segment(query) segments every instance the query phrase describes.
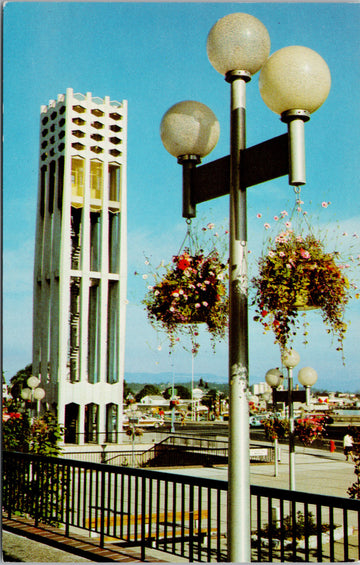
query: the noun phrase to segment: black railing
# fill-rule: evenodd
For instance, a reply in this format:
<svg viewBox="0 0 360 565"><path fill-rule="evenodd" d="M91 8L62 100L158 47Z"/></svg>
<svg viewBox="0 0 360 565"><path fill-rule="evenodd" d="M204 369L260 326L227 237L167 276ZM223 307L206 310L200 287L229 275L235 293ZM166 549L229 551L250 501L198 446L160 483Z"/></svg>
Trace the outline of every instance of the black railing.
<svg viewBox="0 0 360 565"><path fill-rule="evenodd" d="M73 527L98 535L100 547L120 540L141 548L141 559L145 560L148 547L186 558L191 562L227 562L227 482L164 472L74 461L66 459L10 452L3 452L3 510L8 518L16 518L15 513L22 513L32 517L36 526L43 522L64 525L64 535L69 536ZM360 559L359 543L360 501L256 486L251 486L251 501L252 561L347 561Z"/></svg>
<svg viewBox="0 0 360 565"><path fill-rule="evenodd" d="M179 466L199 464L203 465L222 464L226 464L228 460L228 440L217 440L210 438L195 437L190 435L166 434L164 438L148 449L141 451L141 444L136 443L136 449L118 450L111 449L111 444L104 445L97 450L88 451L78 450L73 452L67 451L62 456L72 459L96 463L110 463L114 465L143 467L144 466ZM250 462L274 462L274 448L271 444L250 444ZM157 434L158 438L163 434Z"/></svg>

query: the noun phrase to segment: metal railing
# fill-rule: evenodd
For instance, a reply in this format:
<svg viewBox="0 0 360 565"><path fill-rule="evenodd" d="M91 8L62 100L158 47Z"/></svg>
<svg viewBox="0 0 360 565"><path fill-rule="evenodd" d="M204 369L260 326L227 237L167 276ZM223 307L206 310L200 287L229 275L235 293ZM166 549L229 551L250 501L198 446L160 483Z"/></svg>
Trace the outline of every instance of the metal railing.
<svg viewBox="0 0 360 565"><path fill-rule="evenodd" d="M227 562L227 481L202 478L164 472L74 461L67 459L11 452L3 452L3 510L9 519L16 518L15 513L23 513L32 517L36 527L42 522L64 525L64 536L71 536L71 528L79 528L92 535L97 535L101 548L110 542L122 541L141 548L141 559L145 560L150 548L186 558L191 562ZM283 561L347 561L360 559L359 541L360 501L257 486L251 486L251 501L252 560L260 562Z"/></svg>
<svg viewBox="0 0 360 565"><path fill-rule="evenodd" d="M97 451L67 451L60 456L76 460L97 463L110 463L115 465L143 467L147 465L172 466L183 466L187 464L198 464L228 463L228 440L215 440L211 438L196 437L188 435L171 434L164 437L154 445L144 451L140 451L141 445L137 444L135 450L111 449L111 444L104 445ZM274 447L268 443L250 445L250 461L270 463L274 461Z"/></svg>

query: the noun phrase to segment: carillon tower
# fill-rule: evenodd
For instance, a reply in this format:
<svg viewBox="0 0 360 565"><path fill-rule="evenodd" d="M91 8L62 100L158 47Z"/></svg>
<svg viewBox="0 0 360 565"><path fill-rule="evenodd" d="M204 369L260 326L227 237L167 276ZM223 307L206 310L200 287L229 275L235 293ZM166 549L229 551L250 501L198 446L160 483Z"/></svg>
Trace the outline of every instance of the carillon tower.
<svg viewBox="0 0 360 565"><path fill-rule="evenodd" d="M65 443L93 443L116 442L121 423L123 387L125 339L126 280L127 270L126 244L127 228L126 194L127 102L110 101L109 97L101 98L75 93L69 89L41 109L39 179L36 230L34 273L33 338L33 374L39 377L46 394L42 402L42 410L50 409L57 413L59 423L65 426Z"/></svg>

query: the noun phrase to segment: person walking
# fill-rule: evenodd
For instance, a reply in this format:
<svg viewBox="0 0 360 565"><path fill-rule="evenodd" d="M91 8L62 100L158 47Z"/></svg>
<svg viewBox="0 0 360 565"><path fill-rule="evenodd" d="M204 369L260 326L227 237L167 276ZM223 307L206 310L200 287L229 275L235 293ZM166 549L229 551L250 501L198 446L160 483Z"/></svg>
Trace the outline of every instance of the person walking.
<svg viewBox="0 0 360 565"><path fill-rule="evenodd" d="M343 437L343 442L344 454L346 458L346 461L349 461L349 455L354 462L353 453L353 440L352 436L348 433Z"/></svg>

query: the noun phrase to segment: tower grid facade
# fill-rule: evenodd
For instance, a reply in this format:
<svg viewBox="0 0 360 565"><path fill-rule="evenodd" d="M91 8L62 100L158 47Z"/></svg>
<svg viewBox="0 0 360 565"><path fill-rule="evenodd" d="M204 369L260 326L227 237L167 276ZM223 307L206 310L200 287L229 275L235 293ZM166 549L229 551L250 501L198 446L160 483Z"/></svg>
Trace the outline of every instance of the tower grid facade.
<svg viewBox="0 0 360 565"><path fill-rule="evenodd" d="M50 409L56 413L59 424L65 427L65 443L116 442L121 425L124 367L127 258L126 243L127 226L126 194L127 102L110 101L109 97L101 98L75 93L69 88L46 106L41 106L39 176L34 271L33 337L32 373L39 378L46 393L40 410Z"/></svg>

